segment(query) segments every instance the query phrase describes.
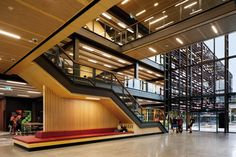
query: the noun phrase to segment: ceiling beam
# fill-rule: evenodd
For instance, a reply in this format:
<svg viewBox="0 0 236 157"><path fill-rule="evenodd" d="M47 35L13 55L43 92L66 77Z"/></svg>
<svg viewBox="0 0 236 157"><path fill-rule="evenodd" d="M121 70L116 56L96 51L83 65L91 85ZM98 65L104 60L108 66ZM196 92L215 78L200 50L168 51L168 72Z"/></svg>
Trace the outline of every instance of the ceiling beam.
<svg viewBox="0 0 236 157"><path fill-rule="evenodd" d="M130 64L132 65L129 65L112 70L115 72L121 72L126 70L130 70L130 69L134 68L134 64Z"/></svg>

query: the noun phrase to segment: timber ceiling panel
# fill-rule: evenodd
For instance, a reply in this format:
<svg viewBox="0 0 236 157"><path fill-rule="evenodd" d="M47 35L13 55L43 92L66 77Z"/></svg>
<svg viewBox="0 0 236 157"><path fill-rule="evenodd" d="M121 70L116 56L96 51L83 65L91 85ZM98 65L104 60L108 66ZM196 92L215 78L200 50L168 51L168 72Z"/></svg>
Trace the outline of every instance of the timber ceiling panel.
<svg viewBox="0 0 236 157"><path fill-rule="evenodd" d="M87 4L92 0L83 0L79 1L73 0L60 0L56 1L50 0L51 1L45 0L0 0L0 30L12 33L20 36L22 39L16 39L0 35L0 73L2 73L16 62L25 55L47 37L56 30L77 13ZM35 41L32 40L34 37Z"/></svg>

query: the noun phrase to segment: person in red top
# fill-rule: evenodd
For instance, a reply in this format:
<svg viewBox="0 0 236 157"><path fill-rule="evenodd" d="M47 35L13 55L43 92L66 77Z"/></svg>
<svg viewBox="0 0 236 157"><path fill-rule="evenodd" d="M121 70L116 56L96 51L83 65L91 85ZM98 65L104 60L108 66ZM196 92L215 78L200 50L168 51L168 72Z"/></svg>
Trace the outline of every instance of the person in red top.
<svg viewBox="0 0 236 157"><path fill-rule="evenodd" d="M180 115L177 121L178 126L177 133L180 132L178 133L182 133L183 129L183 120L181 116Z"/></svg>

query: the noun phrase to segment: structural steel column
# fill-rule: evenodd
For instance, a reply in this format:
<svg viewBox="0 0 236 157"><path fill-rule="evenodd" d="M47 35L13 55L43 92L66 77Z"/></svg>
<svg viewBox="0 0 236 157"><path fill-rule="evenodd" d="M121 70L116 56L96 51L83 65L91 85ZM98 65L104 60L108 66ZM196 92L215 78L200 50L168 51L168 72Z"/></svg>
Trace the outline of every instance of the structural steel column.
<svg viewBox="0 0 236 157"><path fill-rule="evenodd" d="M137 61L134 65L134 77L135 79L139 79L139 63Z"/></svg>
<svg viewBox="0 0 236 157"><path fill-rule="evenodd" d="M229 51L228 47L229 49L228 35L225 35L225 70L224 68L225 72L225 85L224 83L225 89L225 95L224 93L225 100L224 104L225 108L224 112L225 116L225 127L224 132L227 133L229 132L229 99L228 101L229 97L228 95L229 91L228 92L229 88L229 61L228 57L229 55Z"/></svg>
<svg viewBox="0 0 236 157"><path fill-rule="evenodd" d="M79 42L78 38L74 37L73 40L73 58L74 62L79 63ZM78 65L73 64L73 72L74 76L80 76L80 66Z"/></svg>

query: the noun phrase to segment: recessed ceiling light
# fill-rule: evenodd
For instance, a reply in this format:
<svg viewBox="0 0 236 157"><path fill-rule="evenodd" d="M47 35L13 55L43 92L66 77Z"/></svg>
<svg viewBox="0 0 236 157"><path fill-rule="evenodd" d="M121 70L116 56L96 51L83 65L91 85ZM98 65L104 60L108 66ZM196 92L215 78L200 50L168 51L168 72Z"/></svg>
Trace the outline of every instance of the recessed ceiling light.
<svg viewBox="0 0 236 157"><path fill-rule="evenodd" d="M148 70L147 72L151 74L154 72Z"/></svg>
<svg viewBox="0 0 236 157"><path fill-rule="evenodd" d="M112 66L107 64L104 64L105 67L112 68Z"/></svg>
<svg viewBox="0 0 236 157"><path fill-rule="evenodd" d="M140 38L143 36L140 34L139 33L137 37Z"/></svg>
<svg viewBox="0 0 236 157"><path fill-rule="evenodd" d="M127 27L124 23L118 22L118 25L123 28L126 28Z"/></svg>
<svg viewBox="0 0 236 157"><path fill-rule="evenodd" d="M103 16L110 20L113 18L106 13L102 13Z"/></svg>
<svg viewBox="0 0 236 157"><path fill-rule="evenodd" d="M111 58L111 55L103 53L102 55L108 58Z"/></svg>
<svg viewBox="0 0 236 157"><path fill-rule="evenodd" d="M129 2L129 0L125 0L120 3L123 5Z"/></svg>
<svg viewBox="0 0 236 157"><path fill-rule="evenodd" d="M125 64L126 62L126 61L119 59L118 60L118 61Z"/></svg>
<svg viewBox="0 0 236 157"><path fill-rule="evenodd" d="M118 74L121 75L125 75L121 72L116 73Z"/></svg>
<svg viewBox="0 0 236 157"><path fill-rule="evenodd" d="M31 97L29 95L19 94L17 94L17 96L22 97Z"/></svg>
<svg viewBox="0 0 236 157"><path fill-rule="evenodd" d="M154 48L150 47L148 49L152 52L156 53L157 52Z"/></svg>
<svg viewBox="0 0 236 157"><path fill-rule="evenodd" d="M154 5L155 7L159 5L158 1L157 3L154 3Z"/></svg>
<svg viewBox="0 0 236 157"><path fill-rule="evenodd" d="M180 38L176 38L176 41L180 43L181 44L183 44L183 42Z"/></svg>
<svg viewBox="0 0 236 157"><path fill-rule="evenodd" d="M139 70L143 70L145 68L139 67Z"/></svg>
<svg viewBox="0 0 236 157"><path fill-rule="evenodd" d="M134 33L134 31L130 28L127 29L127 30L132 33Z"/></svg>
<svg viewBox="0 0 236 157"><path fill-rule="evenodd" d="M93 100L102 100L100 98L94 97L87 97L84 99Z"/></svg>
<svg viewBox="0 0 236 157"><path fill-rule="evenodd" d="M88 61L93 63L97 63L97 61L96 60L88 59Z"/></svg>
<svg viewBox="0 0 236 157"><path fill-rule="evenodd" d="M8 80L5 82L15 84L26 85L27 83L15 81L8 81Z"/></svg>
<svg viewBox="0 0 236 157"><path fill-rule="evenodd" d="M174 6L176 7L185 3L189 1L190 0L186 0L184 1L183 1L179 3L178 3Z"/></svg>
<svg viewBox="0 0 236 157"><path fill-rule="evenodd" d="M17 39L21 39L22 38L18 35L8 32L1 30L0 29L0 34L13 38Z"/></svg>
<svg viewBox="0 0 236 157"><path fill-rule="evenodd" d="M166 11L162 11L163 14L167 12Z"/></svg>
<svg viewBox="0 0 236 157"><path fill-rule="evenodd" d="M120 42L118 42L118 45L122 46L123 44Z"/></svg>
<svg viewBox="0 0 236 157"><path fill-rule="evenodd" d="M93 51L95 50L91 48L86 46L82 46L83 49L84 47L84 49L92 52Z"/></svg>
<svg viewBox="0 0 236 157"><path fill-rule="evenodd" d="M145 20L143 21L146 22L154 18L153 16L149 18L148 18Z"/></svg>
<svg viewBox="0 0 236 157"><path fill-rule="evenodd" d="M34 94L41 94L41 92L33 91L27 91L27 93Z"/></svg>
<svg viewBox="0 0 236 157"><path fill-rule="evenodd" d="M216 33L217 35L218 31L217 28L213 25L211 27L215 34Z"/></svg>
<svg viewBox="0 0 236 157"><path fill-rule="evenodd" d="M10 6L8 6L8 10L12 11L13 9L14 11L14 7Z"/></svg>
<svg viewBox="0 0 236 157"><path fill-rule="evenodd" d="M158 30L167 26L173 23L174 23L174 21L170 21L172 22L169 22L161 26L156 28L156 30Z"/></svg>
<svg viewBox="0 0 236 157"><path fill-rule="evenodd" d="M192 15L202 11L202 9L197 9L199 10L193 11L189 14Z"/></svg>
<svg viewBox="0 0 236 157"><path fill-rule="evenodd" d="M185 9L189 8L197 4L196 0L195 2L191 3L188 5L184 6L184 10Z"/></svg>
<svg viewBox="0 0 236 157"><path fill-rule="evenodd" d="M99 21L101 19L97 18L96 17L96 21Z"/></svg>
<svg viewBox="0 0 236 157"><path fill-rule="evenodd" d="M163 75L158 74L154 74L158 77L161 77Z"/></svg>
<svg viewBox="0 0 236 157"><path fill-rule="evenodd" d="M164 19L168 17L168 15L165 15L149 23L151 25Z"/></svg>
<svg viewBox="0 0 236 157"><path fill-rule="evenodd" d="M143 10L139 12L136 14L136 17L141 15L142 14L146 12L146 10Z"/></svg>
<svg viewBox="0 0 236 157"><path fill-rule="evenodd" d="M69 53L70 56L73 56L73 53Z"/></svg>

